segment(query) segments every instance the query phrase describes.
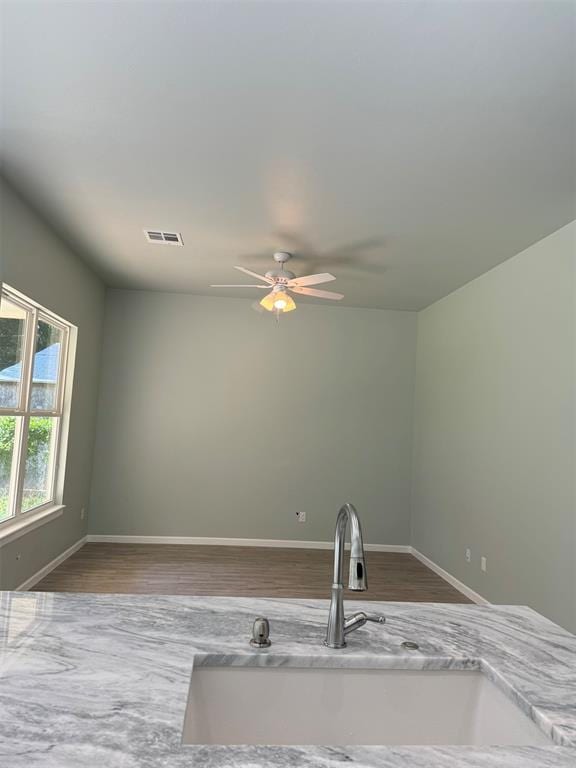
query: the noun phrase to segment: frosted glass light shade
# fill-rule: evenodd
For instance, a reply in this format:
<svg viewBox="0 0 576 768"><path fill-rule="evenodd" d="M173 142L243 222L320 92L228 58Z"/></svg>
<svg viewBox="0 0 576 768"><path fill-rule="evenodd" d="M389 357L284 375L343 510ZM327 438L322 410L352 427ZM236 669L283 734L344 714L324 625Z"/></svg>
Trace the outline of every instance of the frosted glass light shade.
<svg viewBox="0 0 576 768"><path fill-rule="evenodd" d="M268 294L260 301L260 305L269 311L284 312L288 312L296 309L296 305L292 297L285 292L281 291L282 292L272 292Z"/></svg>

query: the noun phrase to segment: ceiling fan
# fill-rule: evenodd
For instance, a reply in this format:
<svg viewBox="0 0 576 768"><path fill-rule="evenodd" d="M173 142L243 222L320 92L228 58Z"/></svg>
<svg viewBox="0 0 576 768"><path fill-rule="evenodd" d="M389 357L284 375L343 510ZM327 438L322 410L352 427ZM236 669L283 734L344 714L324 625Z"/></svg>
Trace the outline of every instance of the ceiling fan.
<svg viewBox="0 0 576 768"><path fill-rule="evenodd" d="M299 277L284 268L285 264L293 255L283 251L272 254L274 261L280 266L261 275L241 266L234 266L237 270L263 281L263 284L210 285L214 288L255 288L264 289L270 291L259 303L265 309L278 315L296 309L296 304L289 292L316 297L322 299L339 300L343 299L343 294L308 287L337 279L331 273L323 273Z"/></svg>
<svg viewBox="0 0 576 768"><path fill-rule="evenodd" d="M385 238L378 236L370 237L350 242L346 242L328 249L319 249L303 235L296 231L282 229L273 232L274 241L280 244L281 249L290 252L292 260L312 271L335 267L354 272L363 272L381 274L385 269L379 255L386 244ZM251 263L259 264L266 263L270 257L269 251L240 255L241 263Z"/></svg>

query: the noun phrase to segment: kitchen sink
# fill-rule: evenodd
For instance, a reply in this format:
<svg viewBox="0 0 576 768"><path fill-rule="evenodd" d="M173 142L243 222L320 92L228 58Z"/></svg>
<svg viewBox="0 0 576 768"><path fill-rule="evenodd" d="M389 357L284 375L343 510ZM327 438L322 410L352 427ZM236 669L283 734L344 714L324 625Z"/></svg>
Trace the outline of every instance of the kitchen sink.
<svg viewBox="0 0 576 768"><path fill-rule="evenodd" d="M550 740L516 704L479 671L416 671L346 668L238 667L222 666L199 666L193 671L183 733L183 744L262 745L551 745Z"/></svg>

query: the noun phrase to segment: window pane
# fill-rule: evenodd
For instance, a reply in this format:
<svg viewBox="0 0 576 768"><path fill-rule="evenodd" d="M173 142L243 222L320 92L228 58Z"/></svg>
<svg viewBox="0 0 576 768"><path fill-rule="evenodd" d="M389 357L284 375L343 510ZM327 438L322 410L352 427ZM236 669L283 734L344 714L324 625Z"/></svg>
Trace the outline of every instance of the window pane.
<svg viewBox="0 0 576 768"><path fill-rule="evenodd" d="M17 408L19 404L22 378L22 360L25 341L26 324L28 313L22 308L2 296L0 303L0 407L7 408Z"/></svg>
<svg viewBox="0 0 576 768"><path fill-rule="evenodd" d="M19 419L12 416L0 416L0 522L10 516L10 501L11 487L14 483L14 467L15 445L16 441L15 437Z"/></svg>
<svg viewBox="0 0 576 768"><path fill-rule="evenodd" d="M33 379L31 399L31 410L54 410L57 406L57 391L61 352L64 332L59 328L44 320L38 321L36 345L33 367Z"/></svg>
<svg viewBox="0 0 576 768"><path fill-rule="evenodd" d="M22 513L52 500L53 495L54 462L59 418L51 417L31 417L29 423L24 480L21 507Z"/></svg>

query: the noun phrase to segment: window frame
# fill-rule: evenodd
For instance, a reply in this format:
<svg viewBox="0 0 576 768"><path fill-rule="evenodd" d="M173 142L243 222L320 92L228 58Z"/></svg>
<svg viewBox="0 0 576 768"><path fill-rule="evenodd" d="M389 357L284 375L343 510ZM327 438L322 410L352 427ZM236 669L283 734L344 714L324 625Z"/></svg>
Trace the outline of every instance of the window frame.
<svg viewBox="0 0 576 768"><path fill-rule="evenodd" d="M53 510L62 509L63 480L61 469L67 446L67 425L70 410L71 362L71 347L75 327L57 315L9 286L0 284L0 297L23 309L27 314L21 361L21 376L18 401L15 408L0 407L0 416L12 416L16 418L16 425L8 502L9 514L0 523L0 535L11 528L18 528L27 521L31 522ZM50 469L49 500L26 510L21 509L24 488L30 419L44 417L53 418L55 432L52 465ZM49 409L32 408L33 373L39 322L44 321L62 331L62 337L53 407Z"/></svg>

